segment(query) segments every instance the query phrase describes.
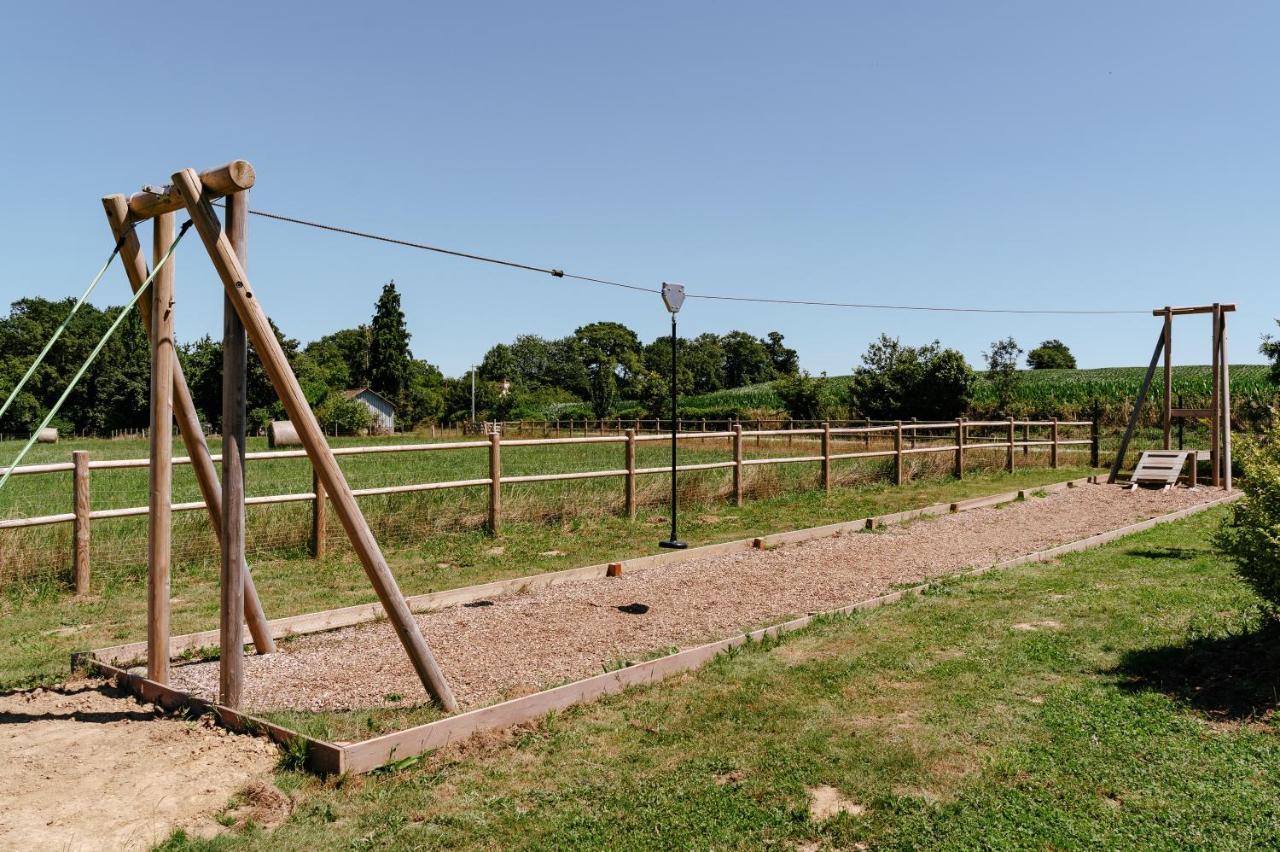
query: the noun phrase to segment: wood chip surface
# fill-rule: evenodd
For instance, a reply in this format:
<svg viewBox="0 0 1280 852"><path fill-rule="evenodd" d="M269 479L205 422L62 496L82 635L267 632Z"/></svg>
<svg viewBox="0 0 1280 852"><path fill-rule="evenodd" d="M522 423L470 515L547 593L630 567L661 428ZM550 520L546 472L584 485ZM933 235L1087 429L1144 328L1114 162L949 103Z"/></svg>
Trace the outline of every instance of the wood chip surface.
<svg viewBox="0 0 1280 852"><path fill-rule="evenodd" d="M594 675L618 665L697 645L801 615L840 607L913 583L1056 546L1222 496L1220 489L1130 492L1118 486L1088 485L993 508L972 510L863 533L850 533L762 551L703 557L652 568L627 570L620 577L591 579L493 599L492 605L463 605L418 615L418 620L463 709L470 709ZM245 706L252 710L338 710L415 705L425 700L424 692L390 625L384 621L281 641L278 654L245 657ZM212 699L217 696L217 661L175 666L172 675L173 686ZM648 607L641 615L618 610L633 603Z"/></svg>

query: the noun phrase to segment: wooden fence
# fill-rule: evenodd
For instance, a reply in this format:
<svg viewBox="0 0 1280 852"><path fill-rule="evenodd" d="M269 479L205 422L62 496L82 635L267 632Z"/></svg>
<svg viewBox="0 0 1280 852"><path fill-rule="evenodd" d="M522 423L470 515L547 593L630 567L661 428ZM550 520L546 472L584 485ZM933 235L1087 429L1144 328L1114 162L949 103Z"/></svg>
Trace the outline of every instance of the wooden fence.
<svg viewBox="0 0 1280 852"><path fill-rule="evenodd" d="M819 487L830 493L833 461L856 459L893 458L893 484L904 483L904 461L914 454L952 453L954 476L963 477L967 450L1005 450L1005 468L1012 473L1016 466L1016 450L1048 449L1050 467L1058 468L1061 452L1089 448L1091 466L1098 466L1099 432L1097 421L1020 421L1012 418L1000 421L896 422L887 425L837 426L745 430L739 422L722 431L691 431L679 433L680 440L728 439L732 455L728 460L677 465L678 472L724 469L732 472L732 503L743 504L745 469L759 465L819 464ZM502 489L503 485L609 478L622 478L625 513L633 519L637 511L636 488L640 476L670 474L671 466L637 467L636 444L671 440L660 428L647 434L630 425L619 434L576 435L571 437L512 438L495 431L484 440L394 444L334 448L334 456L456 451L487 449L489 475L482 478L428 482L354 489L355 497L412 493L465 488L488 489L487 529L497 535L502 522ZM147 506L92 510L91 471L147 468L148 459L91 460L87 451L75 450L70 462L35 464L14 468L13 477L72 473L71 512L0 520L0 531L58 524L72 524L73 573L78 594L89 588L92 522L148 515ZM559 446L575 444L624 444L620 468L562 473L503 475L502 447ZM324 556L326 535L326 495L313 476L312 491L249 497L244 502L249 506L310 502L313 506L309 549L316 558ZM806 455L745 457L744 446L750 440L767 442L806 440L816 443L821 452ZM246 453L246 461L307 457L303 449ZM1089 438L1064 439L1059 430L1070 427L1090 427ZM205 510L204 501L173 504L175 514ZM970 434L973 429L998 429L1000 434L979 436ZM1032 440L1032 428L1048 430L1048 437ZM174 466L190 465L190 457L174 457ZM835 451L840 442L862 449ZM873 449L873 437L877 439L888 446Z"/></svg>

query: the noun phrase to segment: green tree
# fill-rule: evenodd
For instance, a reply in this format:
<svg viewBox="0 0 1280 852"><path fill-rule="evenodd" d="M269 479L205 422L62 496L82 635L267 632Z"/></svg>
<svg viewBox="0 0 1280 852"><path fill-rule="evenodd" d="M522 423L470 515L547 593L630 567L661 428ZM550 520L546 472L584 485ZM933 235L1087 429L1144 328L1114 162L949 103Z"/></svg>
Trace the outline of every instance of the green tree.
<svg viewBox="0 0 1280 852"><path fill-rule="evenodd" d="M1001 414L1008 414L1011 408L1019 378L1017 367L1019 358L1023 351L1012 336L993 342L984 357L988 367L987 378L994 388L998 406Z"/></svg>
<svg viewBox="0 0 1280 852"><path fill-rule="evenodd" d="M614 322L595 322L576 329L574 335L578 342L581 361L588 377L588 391L594 415L603 418L611 412L621 392L629 391L635 375L642 367L640 342L635 333L624 325Z"/></svg>
<svg viewBox="0 0 1280 852"><path fill-rule="evenodd" d="M964 413L971 403L976 377L962 355L956 350L942 348L938 341L919 347L903 346L898 339L882 334L862 355L862 365L855 368L849 388L849 408L855 416L887 420L918 418L929 420L951 419Z"/></svg>
<svg viewBox="0 0 1280 852"><path fill-rule="evenodd" d="M1077 365L1075 358L1065 343L1056 339L1050 339L1043 342L1027 354L1028 365L1033 369L1076 369Z"/></svg>
<svg viewBox="0 0 1280 852"><path fill-rule="evenodd" d="M1268 335L1264 335L1258 351L1272 361L1269 377L1272 383L1280 386L1280 339ZM1277 324L1280 325L1280 320L1276 320Z"/></svg>
<svg viewBox="0 0 1280 852"><path fill-rule="evenodd" d="M760 340L742 331L732 331L721 338L721 345L725 354L725 387L734 388L771 380L774 376L774 369L769 350Z"/></svg>
<svg viewBox="0 0 1280 852"><path fill-rule="evenodd" d="M776 331L770 331L762 342L768 354L773 371L778 377L796 375L799 371L798 353L794 349L787 347L783 344L784 336Z"/></svg>
<svg viewBox="0 0 1280 852"><path fill-rule="evenodd" d="M398 408L403 406L405 384L412 355L409 348L410 337L401 304L400 296L393 280L384 286L376 304L370 331L369 354L369 387L393 402Z"/></svg>
<svg viewBox="0 0 1280 852"><path fill-rule="evenodd" d="M1214 544L1235 562L1239 574L1272 606L1280 605L1280 423L1275 423L1262 438L1243 438L1238 442L1236 457L1243 475L1239 481L1246 498L1233 504L1230 516L1215 535Z"/></svg>

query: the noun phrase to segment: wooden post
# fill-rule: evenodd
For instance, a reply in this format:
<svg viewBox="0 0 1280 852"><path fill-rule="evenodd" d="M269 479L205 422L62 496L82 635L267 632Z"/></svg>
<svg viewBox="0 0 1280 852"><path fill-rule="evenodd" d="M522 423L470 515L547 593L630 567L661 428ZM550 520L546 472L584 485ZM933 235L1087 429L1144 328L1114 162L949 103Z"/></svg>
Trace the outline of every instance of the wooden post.
<svg viewBox="0 0 1280 852"><path fill-rule="evenodd" d="M957 437L955 459L955 475L957 479L962 479L964 475L964 461L965 431L964 418L961 417L956 419L956 427Z"/></svg>
<svg viewBox="0 0 1280 852"><path fill-rule="evenodd" d="M1221 455L1220 451L1221 433L1221 403L1222 399L1221 382L1221 312L1220 303L1213 303L1212 310L1212 394L1211 408L1213 412L1211 419L1211 465L1212 471L1211 482L1213 487L1220 487L1222 483L1221 476Z"/></svg>
<svg viewBox="0 0 1280 852"><path fill-rule="evenodd" d="M743 453L742 428L741 423L734 423L733 428L732 448L734 465L733 470L733 483L734 505L739 507L743 506Z"/></svg>
<svg viewBox="0 0 1280 852"><path fill-rule="evenodd" d="M1015 471L1015 463L1014 459L1016 436L1016 430L1014 417L1008 417L1008 430L1007 471L1011 473Z"/></svg>
<svg viewBox="0 0 1280 852"><path fill-rule="evenodd" d="M215 536L221 538L222 496L220 481L205 439L203 430L179 362L175 361L173 388L175 414L183 441L192 464ZM136 292L148 276L148 266L135 230L130 226L128 203L122 194L102 198L105 213L116 240L122 239L121 259L132 290ZM258 654L274 653L274 641L251 575L246 564L246 576L244 580L245 616ZM151 312L149 299L141 298L138 304L144 328L151 334Z"/></svg>
<svg viewBox="0 0 1280 852"><path fill-rule="evenodd" d="M1227 318L1226 312L1218 310L1220 328L1222 407L1221 413L1222 425L1222 451L1223 487L1230 492L1233 486L1231 433L1231 396L1228 351Z"/></svg>
<svg viewBox="0 0 1280 852"><path fill-rule="evenodd" d="M248 356L245 330L229 297L224 294L222 417L222 526L220 562L219 675L219 703L234 709L240 706L243 684L243 595L245 516L245 486L244 467ZM242 268L248 264L246 238L248 209L246 192L228 196L226 207L226 232Z"/></svg>
<svg viewBox="0 0 1280 852"><path fill-rule="evenodd" d="M1098 468L1100 461L1100 412L1097 402L1095 404L1091 419L1090 446L1090 468Z"/></svg>
<svg viewBox="0 0 1280 852"><path fill-rule="evenodd" d="M501 437L497 431L490 434L489 459L489 470L490 484L487 525L490 534L496 536L500 534L501 511L501 451L500 447Z"/></svg>
<svg viewBox="0 0 1280 852"><path fill-rule="evenodd" d="M894 485L901 485L903 482L903 429L902 420L895 421L894 446L895 452L894 461L895 465L894 474Z"/></svg>
<svg viewBox="0 0 1280 852"><path fill-rule="evenodd" d="M194 169L175 173L173 182L181 193L194 224L255 349L329 496L389 619L425 687L446 711L454 712L458 705L414 618L336 460L276 338L262 306L219 223L208 198L202 196L202 188Z"/></svg>
<svg viewBox="0 0 1280 852"><path fill-rule="evenodd" d="M831 429L829 421L823 423L823 432L821 438L822 459L821 468L821 482L825 493L830 494L831 488Z"/></svg>
<svg viewBox="0 0 1280 852"><path fill-rule="evenodd" d="M625 479L625 506L627 517L633 521L636 516L636 432L634 428L630 428L625 431L626 438L625 451L625 464L627 472Z"/></svg>
<svg viewBox="0 0 1280 852"><path fill-rule="evenodd" d="M148 618L147 677L159 683L167 684L169 680L172 482L173 365L176 359L173 335L174 264L171 258L153 277L150 294L152 331L151 342L149 509L148 518ZM174 213L164 213L154 218L153 239L153 264L158 262L169 248L175 236Z"/></svg>
<svg viewBox="0 0 1280 852"><path fill-rule="evenodd" d="M871 426L871 422L870 418L864 418L864 428L869 431L864 431L864 447L869 450L871 441L870 442L871 434L869 430Z"/></svg>
<svg viewBox="0 0 1280 852"><path fill-rule="evenodd" d="M1052 442L1051 451L1051 468L1056 469L1059 467L1059 421L1057 417L1053 417L1051 427L1051 438Z"/></svg>
<svg viewBox="0 0 1280 852"><path fill-rule="evenodd" d="M912 418L912 427L910 431L910 449L916 449L916 443L918 430L915 425L918 423L918 418L914 416Z"/></svg>
<svg viewBox="0 0 1280 852"><path fill-rule="evenodd" d="M1164 310L1163 325L1163 337L1164 361L1162 419L1163 450L1171 450L1172 374L1171 345L1172 325L1172 311L1170 306L1166 306Z"/></svg>
<svg viewBox="0 0 1280 852"><path fill-rule="evenodd" d="M313 467L312 476L312 490L315 495L313 507L310 542L311 555L316 559L323 559L326 552L327 530L327 502L323 484Z"/></svg>
<svg viewBox="0 0 1280 852"><path fill-rule="evenodd" d="M75 592L77 596L88 595L90 588L90 559L91 513L89 452L82 450L77 450L72 452L73 466L73 510L75 516L73 538L74 555L73 568Z"/></svg>
<svg viewBox="0 0 1280 852"><path fill-rule="evenodd" d="M1029 455L1030 430L1030 426L1029 422L1024 422L1023 427L1023 453L1024 457Z"/></svg>

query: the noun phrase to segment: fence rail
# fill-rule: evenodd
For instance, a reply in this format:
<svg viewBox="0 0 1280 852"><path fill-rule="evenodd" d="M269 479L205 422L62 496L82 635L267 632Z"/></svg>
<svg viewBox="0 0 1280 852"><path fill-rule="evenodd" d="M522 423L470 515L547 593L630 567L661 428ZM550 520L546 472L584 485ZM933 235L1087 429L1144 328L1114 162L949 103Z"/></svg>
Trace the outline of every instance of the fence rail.
<svg viewBox="0 0 1280 852"><path fill-rule="evenodd" d="M892 422L887 424L835 425L745 429L739 422L724 430L697 429L678 433L680 442L728 440L731 453L728 460L678 464L677 472L732 470L731 500L740 506L744 498L744 470L764 465L819 464L819 487L830 492L832 462L855 459L894 459L892 480L896 486L905 481L904 459L917 454L954 453L953 474L964 477L967 451L1005 450L1005 469L1015 470L1017 449L1048 448L1050 467L1058 468L1061 453L1089 449L1091 466L1098 465L1099 431L1097 421L1013 420L997 421ZM637 466L637 444L671 440L660 428L644 434L631 424L617 434L530 438L505 438L498 430L483 440L395 444L334 448L337 457L381 454L485 451L489 457L488 477L412 483L352 489L356 497L474 488L488 489L487 527L496 534L502 522L501 493L503 485L622 478L626 516L636 517L636 480L643 476L670 474L671 466ZM73 570L78 591L88 590L90 541L94 522L148 515L147 506L92 509L91 471L146 468L147 458L90 460L88 451L75 450L71 462L36 464L15 468L13 476L36 476L72 472L71 512L0 519L0 531L70 523L73 529ZM502 447L556 447L584 444L620 444L624 450L621 467L556 473L504 475L501 454ZM312 503L311 552L318 557L325 552L325 495L318 492L313 480L312 490L247 497L246 506ZM745 457L744 446L749 439L775 446L784 438L786 445L809 441L817 444L813 454ZM249 462L306 458L301 449L246 453ZM173 504L175 514L204 510L203 500ZM1088 438L1065 438L1060 430L1089 427ZM974 435L971 430L1001 429L1000 435ZM174 457L174 466L190 465L189 457ZM1047 437L1032 438L1031 429L1048 430Z"/></svg>

